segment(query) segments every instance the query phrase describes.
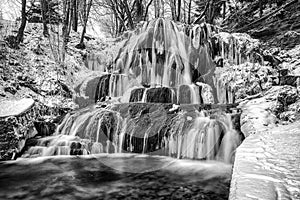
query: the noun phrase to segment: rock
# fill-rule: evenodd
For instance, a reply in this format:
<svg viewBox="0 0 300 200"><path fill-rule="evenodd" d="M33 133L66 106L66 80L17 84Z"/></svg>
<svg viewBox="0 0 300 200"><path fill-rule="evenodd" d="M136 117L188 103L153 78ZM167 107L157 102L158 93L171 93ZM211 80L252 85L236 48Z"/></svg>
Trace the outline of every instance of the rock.
<svg viewBox="0 0 300 200"><path fill-rule="evenodd" d="M132 89L130 97L129 102L137 102L142 101L142 99L144 94L145 88L138 88L133 90Z"/></svg>
<svg viewBox="0 0 300 200"><path fill-rule="evenodd" d="M8 92L14 95L16 94L17 90L15 87L10 86L6 86L5 88L4 86L4 91L7 92Z"/></svg>
<svg viewBox="0 0 300 200"><path fill-rule="evenodd" d="M204 104L214 104L215 102L213 94L213 90L211 86L207 84L203 83L197 82L197 84L200 88L201 86L201 96ZM232 102L231 102L229 103L234 103Z"/></svg>
<svg viewBox="0 0 300 200"><path fill-rule="evenodd" d="M279 72L280 76L284 76L288 75L289 70L287 69L281 69L277 72Z"/></svg>
<svg viewBox="0 0 300 200"><path fill-rule="evenodd" d="M88 77L76 87L75 88L76 95L75 98L75 103L79 105L80 108L87 107L85 106L91 105L95 103L96 91L96 89L99 83L101 77ZM99 97L100 96L96 97L99 98Z"/></svg>
<svg viewBox="0 0 300 200"><path fill-rule="evenodd" d="M35 124L34 125L38 133L38 135L44 137L52 135L54 132L55 134L56 126L55 124L51 122L41 121L37 121L33 123Z"/></svg>
<svg viewBox="0 0 300 200"><path fill-rule="evenodd" d="M168 112L172 112L170 113L174 112L179 111L180 107L179 105L173 104L172 108L168 110L170 111Z"/></svg>
<svg viewBox="0 0 300 200"><path fill-rule="evenodd" d="M296 102L299 97L299 96L298 92L296 88L291 86L286 86L282 88L278 94L277 99L277 100L285 106L287 106Z"/></svg>
<svg viewBox="0 0 300 200"><path fill-rule="evenodd" d="M11 116L16 116L21 114L25 112L31 108L34 104L35 103L33 99L25 98L23 99L22 99L14 101L2 101L0 105L0 118Z"/></svg>
<svg viewBox="0 0 300 200"><path fill-rule="evenodd" d="M279 84L282 85L287 85L297 87L298 83L299 79L300 81L300 76L288 75L284 76L279 77Z"/></svg>
<svg viewBox="0 0 300 200"><path fill-rule="evenodd" d="M146 102L153 103L176 103L176 95L172 88L162 87L160 88L151 88L146 91Z"/></svg>
<svg viewBox="0 0 300 200"><path fill-rule="evenodd" d="M180 87L179 85L178 96L178 103L181 104L191 104L193 101L193 92L195 92L191 90L194 89L190 87L192 86L186 85L181 85Z"/></svg>
<svg viewBox="0 0 300 200"><path fill-rule="evenodd" d="M110 74L106 74L108 75L101 76L97 85L95 93L95 102L101 101L100 102L106 101L105 100L107 95L108 97L109 93L109 83L111 75Z"/></svg>
<svg viewBox="0 0 300 200"><path fill-rule="evenodd" d="M255 38L259 39L259 38L268 36L273 35L276 33L276 30L272 28L268 27L265 27L259 30L252 31L250 35L254 37Z"/></svg>

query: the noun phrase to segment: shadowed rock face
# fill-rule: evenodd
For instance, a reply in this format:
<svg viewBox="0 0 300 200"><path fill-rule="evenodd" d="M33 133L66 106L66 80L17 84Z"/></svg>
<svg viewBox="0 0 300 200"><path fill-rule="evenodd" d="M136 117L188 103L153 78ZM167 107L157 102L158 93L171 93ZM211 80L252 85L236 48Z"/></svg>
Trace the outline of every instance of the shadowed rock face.
<svg viewBox="0 0 300 200"><path fill-rule="evenodd" d="M95 103L95 96L97 96L98 98L97 91L98 85L100 81L103 78L99 77L92 77L85 80L79 85L75 88L76 95L75 99L75 103L79 105L80 108L82 108ZM101 88L101 89L105 90L102 88Z"/></svg>
<svg viewBox="0 0 300 200"><path fill-rule="evenodd" d="M297 87L300 82L300 76L286 75L287 76L283 76L279 77L279 85L287 85Z"/></svg>
<svg viewBox="0 0 300 200"><path fill-rule="evenodd" d="M130 99L129 102L142 102L145 91L145 88L137 88L139 89L134 89L131 93Z"/></svg>
<svg viewBox="0 0 300 200"><path fill-rule="evenodd" d="M173 90L169 88L151 88L147 90L146 91L146 102L153 103L176 103L176 97L174 97L175 94Z"/></svg>
<svg viewBox="0 0 300 200"><path fill-rule="evenodd" d="M185 85L183 85L179 87L179 89L178 102L182 104L191 104L192 102L192 92L189 86Z"/></svg>
<svg viewBox="0 0 300 200"><path fill-rule="evenodd" d="M97 85L95 97L95 102L99 101L101 102L105 101L106 98L109 94L109 83L111 75L110 74L106 74L108 75L105 75L101 77L100 77L99 81Z"/></svg>

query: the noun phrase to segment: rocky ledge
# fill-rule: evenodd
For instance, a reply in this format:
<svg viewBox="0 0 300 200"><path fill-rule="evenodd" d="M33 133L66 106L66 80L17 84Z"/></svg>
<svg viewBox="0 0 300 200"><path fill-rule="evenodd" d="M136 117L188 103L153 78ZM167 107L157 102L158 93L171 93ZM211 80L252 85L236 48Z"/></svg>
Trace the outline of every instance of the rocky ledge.
<svg viewBox="0 0 300 200"><path fill-rule="evenodd" d="M49 120L49 116L58 116L62 114L60 110L47 107L29 98L25 98L17 100L8 100L0 102L0 160L8 160L15 159L22 154L23 149L27 140L36 136L41 135L50 134L56 129L53 126L53 120ZM48 115L48 121L46 118Z"/></svg>

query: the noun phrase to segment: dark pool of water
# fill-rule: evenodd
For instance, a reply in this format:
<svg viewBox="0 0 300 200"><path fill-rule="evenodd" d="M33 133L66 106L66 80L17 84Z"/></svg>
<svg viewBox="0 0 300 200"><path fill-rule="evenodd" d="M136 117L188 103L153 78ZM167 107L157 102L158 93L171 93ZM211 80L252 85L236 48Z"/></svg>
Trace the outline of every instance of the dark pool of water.
<svg viewBox="0 0 300 200"><path fill-rule="evenodd" d="M118 155L101 155L81 157L49 157L29 159L23 159L12 162L4 162L0 163L0 199L78 199L164 199L228 199L231 173L231 166L223 163L211 161L207 162L202 161L180 160L164 157L143 156L131 154L129 155Z"/></svg>

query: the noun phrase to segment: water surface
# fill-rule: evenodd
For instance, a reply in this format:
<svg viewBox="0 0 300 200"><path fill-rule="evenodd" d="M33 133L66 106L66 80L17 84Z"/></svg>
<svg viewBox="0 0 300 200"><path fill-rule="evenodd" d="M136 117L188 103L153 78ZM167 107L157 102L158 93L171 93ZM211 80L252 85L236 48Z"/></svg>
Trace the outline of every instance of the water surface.
<svg viewBox="0 0 300 200"><path fill-rule="evenodd" d="M228 199L231 174L231 165L226 164L214 161L205 161L179 160L167 157L155 156L148 156L133 154L100 154L102 155L82 156L65 156L22 159L12 162L4 162L0 163L0 199L110 199Z"/></svg>

